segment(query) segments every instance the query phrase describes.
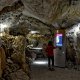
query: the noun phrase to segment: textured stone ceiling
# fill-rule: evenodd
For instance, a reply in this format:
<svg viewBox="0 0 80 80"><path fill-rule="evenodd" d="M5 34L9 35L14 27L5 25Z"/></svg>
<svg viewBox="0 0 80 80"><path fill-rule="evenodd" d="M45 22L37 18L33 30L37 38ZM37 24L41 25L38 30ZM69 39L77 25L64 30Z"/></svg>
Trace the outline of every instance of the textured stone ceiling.
<svg viewBox="0 0 80 80"><path fill-rule="evenodd" d="M24 4L25 8L24 14L30 16L31 16L40 20L44 22L46 22L50 24L53 24L53 26L55 22L59 22L57 23L61 25L59 26L63 26L63 27L67 25L65 24L70 24L71 23L72 24L76 21L78 20L79 22L80 12L80 0L22 0L23 4Z"/></svg>
<svg viewBox="0 0 80 80"><path fill-rule="evenodd" d="M34 28L32 29L38 28L40 31L40 29L43 30L42 26L43 27L46 29L51 26L52 27L61 27L61 28L65 27L69 27L74 24L78 23L80 20L80 0L0 0L0 22L3 22L9 19L10 20L14 23L13 24L13 26L15 22L15 24L19 24L19 23L24 21L25 22L30 25L30 27Z"/></svg>
<svg viewBox="0 0 80 80"><path fill-rule="evenodd" d="M26 9L25 8L24 14L34 17L46 22L50 23L57 17L58 17L59 14L62 14L62 8L65 7L63 8L67 7L67 6L66 2L63 2L66 0L22 0L22 2L23 2Z"/></svg>
<svg viewBox="0 0 80 80"><path fill-rule="evenodd" d="M4 7L12 5L14 2L18 1L19 0L0 0L0 12Z"/></svg>

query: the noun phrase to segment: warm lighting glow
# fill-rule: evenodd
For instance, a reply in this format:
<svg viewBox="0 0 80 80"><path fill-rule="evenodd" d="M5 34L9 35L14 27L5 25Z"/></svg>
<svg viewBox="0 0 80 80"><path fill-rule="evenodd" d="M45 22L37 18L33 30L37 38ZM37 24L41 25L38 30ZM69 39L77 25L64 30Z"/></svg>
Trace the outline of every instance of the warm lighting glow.
<svg viewBox="0 0 80 80"><path fill-rule="evenodd" d="M5 28L9 27L8 26L7 24L0 24L0 32L3 32Z"/></svg>
<svg viewBox="0 0 80 80"><path fill-rule="evenodd" d="M78 31L79 33L80 22L77 26L76 24L74 30L74 34L76 37L77 33Z"/></svg>
<svg viewBox="0 0 80 80"><path fill-rule="evenodd" d="M0 33L1 38L3 35L3 33Z"/></svg>
<svg viewBox="0 0 80 80"><path fill-rule="evenodd" d="M57 30L57 33L59 33L59 30Z"/></svg>
<svg viewBox="0 0 80 80"><path fill-rule="evenodd" d="M39 50L43 48L36 47L31 49L36 49Z"/></svg>
<svg viewBox="0 0 80 80"><path fill-rule="evenodd" d="M31 34L40 33L38 31L32 31L30 32Z"/></svg>
<svg viewBox="0 0 80 80"><path fill-rule="evenodd" d="M39 61L34 61L33 64L42 65L44 65L48 63L47 61L43 61L37 60Z"/></svg>

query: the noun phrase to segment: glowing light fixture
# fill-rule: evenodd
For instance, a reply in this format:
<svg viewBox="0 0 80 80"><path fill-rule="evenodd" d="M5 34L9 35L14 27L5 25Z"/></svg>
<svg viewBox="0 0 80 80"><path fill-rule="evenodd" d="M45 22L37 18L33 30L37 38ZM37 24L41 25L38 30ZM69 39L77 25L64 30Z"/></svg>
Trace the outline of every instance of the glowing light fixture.
<svg viewBox="0 0 80 80"><path fill-rule="evenodd" d="M8 26L7 24L0 24L0 32L3 32L5 28L9 27Z"/></svg>
<svg viewBox="0 0 80 80"><path fill-rule="evenodd" d="M78 31L79 33L80 22L79 24L75 26L74 36L75 34L75 37Z"/></svg>
<svg viewBox="0 0 80 80"><path fill-rule="evenodd" d="M59 33L59 30L57 30L57 33Z"/></svg>
<svg viewBox="0 0 80 80"><path fill-rule="evenodd" d="M37 60L39 61L34 61L33 64L40 65L44 65L48 63L47 61L41 61Z"/></svg>
<svg viewBox="0 0 80 80"><path fill-rule="evenodd" d="M32 49L42 50L41 49L43 48L35 47L33 48Z"/></svg>
<svg viewBox="0 0 80 80"><path fill-rule="evenodd" d="M0 36L1 36L5 35L4 30L6 27L8 29L10 26L10 22L9 24L7 23L1 23L0 26Z"/></svg>
<svg viewBox="0 0 80 80"><path fill-rule="evenodd" d="M40 33L38 31L32 31L30 32L31 34Z"/></svg>
<svg viewBox="0 0 80 80"><path fill-rule="evenodd" d="M3 33L0 33L0 36L3 36Z"/></svg>

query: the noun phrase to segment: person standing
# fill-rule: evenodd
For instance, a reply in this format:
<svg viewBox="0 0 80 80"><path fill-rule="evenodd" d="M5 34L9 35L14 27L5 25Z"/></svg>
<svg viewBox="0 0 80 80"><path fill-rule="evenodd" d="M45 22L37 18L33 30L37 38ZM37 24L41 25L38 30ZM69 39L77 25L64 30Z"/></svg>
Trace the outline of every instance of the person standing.
<svg viewBox="0 0 80 80"><path fill-rule="evenodd" d="M49 41L46 49L48 60L48 66L49 70L54 70L54 51L53 50L57 47L54 47L52 41ZM52 65L51 63L52 61Z"/></svg>

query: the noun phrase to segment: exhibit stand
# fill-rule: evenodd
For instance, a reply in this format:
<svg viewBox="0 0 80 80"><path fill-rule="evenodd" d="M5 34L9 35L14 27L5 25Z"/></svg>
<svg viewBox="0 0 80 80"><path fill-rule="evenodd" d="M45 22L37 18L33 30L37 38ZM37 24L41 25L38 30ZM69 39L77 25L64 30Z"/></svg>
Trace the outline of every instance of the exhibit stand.
<svg viewBox="0 0 80 80"><path fill-rule="evenodd" d="M66 54L66 43L65 30L56 30L54 42L54 45L57 47L54 51L54 65L60 67L65 67L65 63L66 57L65 52Z"/></svg>

